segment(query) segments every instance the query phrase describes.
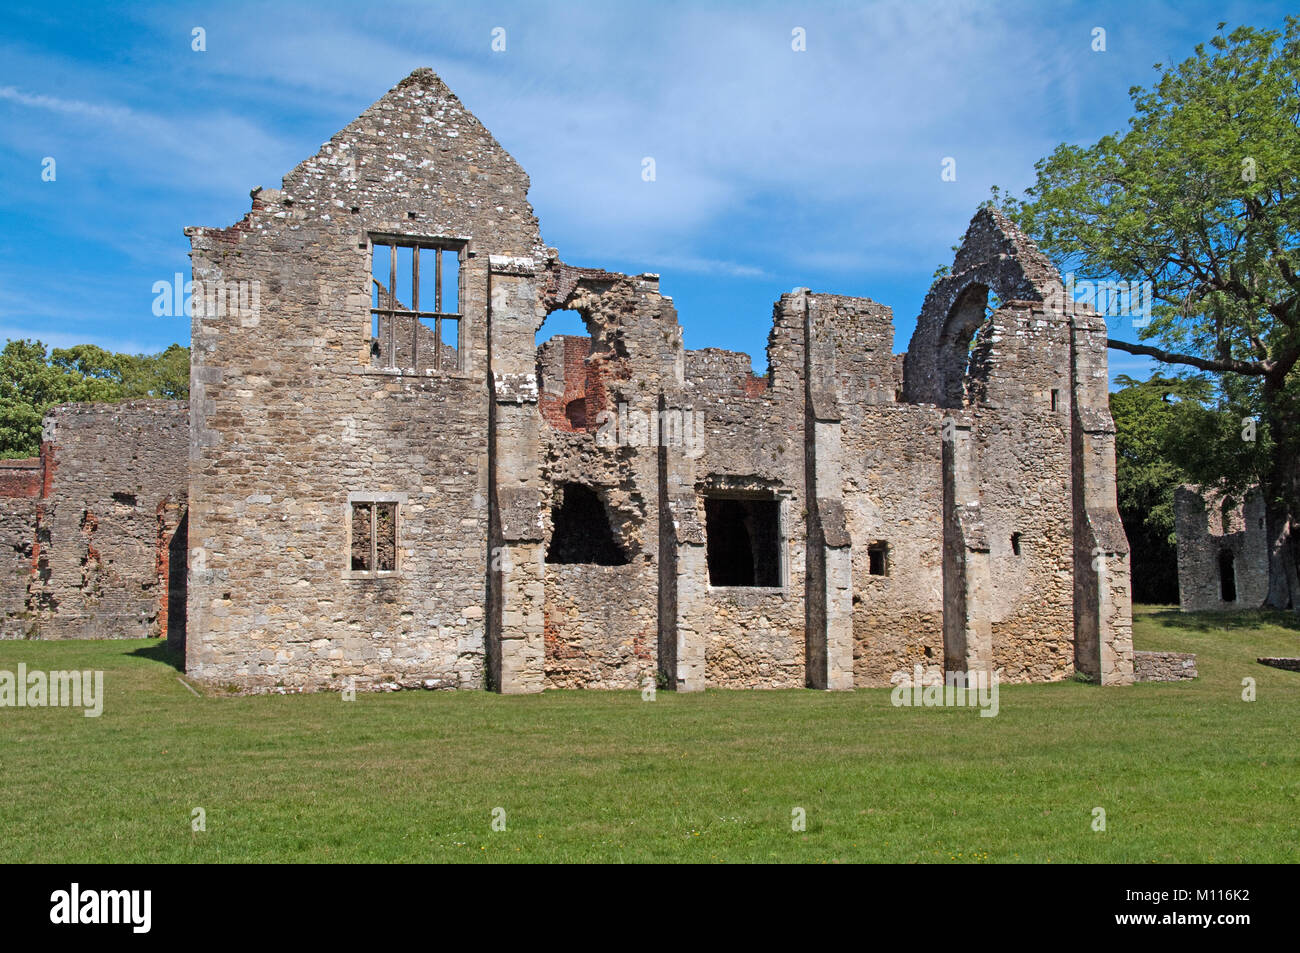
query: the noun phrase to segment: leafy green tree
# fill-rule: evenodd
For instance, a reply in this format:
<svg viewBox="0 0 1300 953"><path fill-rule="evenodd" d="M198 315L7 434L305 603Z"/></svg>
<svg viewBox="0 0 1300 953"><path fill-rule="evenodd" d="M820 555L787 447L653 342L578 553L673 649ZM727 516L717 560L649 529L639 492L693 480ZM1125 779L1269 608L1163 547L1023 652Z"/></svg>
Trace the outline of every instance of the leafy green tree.
<svg viewBox="0 0 1300 953"><path fill-rule="evenodd" d="M188 399L189 371L189 349L176 344L157 355L133 355L113 353L92 345L80 345L47 353L43 343L31 340L9 340L0 355L0 459L34 456L39 450L43 417L50 407L66 402L110 402L139 398Z"/></svg>
<svg viewBox="0 0 1300 953"><path fill-rule="evenodd" d="M164 351L152 357L147 378L147 396L161 399L180 400L188 400L190 380L190 348L173 343Z"/></svg>
<svg viewBox="0 0 1300 953"><path fill-rule="evenodd" d="M1062 145L1036 165L1037 179L1023 202L1003 200L1004 208L1066 272L1152 282L1154 305L1150 323L1138 332L1143 344L1111 339L1110 347L1217 377L1219 409L1257 418L1256 446L1241 447L1248 425L1211 412L1186 433L1179 464L1227 485L1255 465L1265 497L1271 550L1269 605L1300 608L1300 531L1300 386L1294 373L1300 352L1300 18L1289 16L1283 30L1223 29L1179 65L1164 69L1153 89L1131 89L1135 113L1126 131L1104 137L1092 146Z"/></svg>
<svg viewBox="0 0 1300 953"><path fill-rule="evenodd" d="M7 458L33 456L39 447L43 415L46 408L69 399L70 383L66 373L49 365L44 346L39 342L27 340L10 340L0 354L0 457Z"/></svg>

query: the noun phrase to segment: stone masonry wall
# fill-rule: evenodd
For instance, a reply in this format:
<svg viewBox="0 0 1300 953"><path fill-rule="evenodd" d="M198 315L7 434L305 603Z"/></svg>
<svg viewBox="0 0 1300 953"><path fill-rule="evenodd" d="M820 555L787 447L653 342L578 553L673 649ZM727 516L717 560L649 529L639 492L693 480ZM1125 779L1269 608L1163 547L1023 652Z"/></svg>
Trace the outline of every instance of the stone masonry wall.
<svg viewBox="0 0 1300 953"><path fill-rule="evenodd" d="M1257 489L1249 492L1244 500L1226 499L1222 494L1184 485L1175 491L1175 515L1180 603L1181 611L1225 611L1260 608L1267 596L1268 578L1268 546L1263 499ZM1225 575L1232 577L1227 594L1236 596L1231 600L1225 599Z"/></svg>
<svg viewBox="0 0 1300 953"><path fill-rule="evenodd" d="M702 579L701 597L688 625L702 636L707 686L735 688L787 688L805 685L805 616L804 593L807 502L804 494L803 409L804 363L802 315L788 295L775 306L767 353L769 368L766 387L755 386L747 357L713 349L686 353L686 405L702 414L704 433L702 454L695 462L695 520L704 525L704 499L711 495L777 499L781 515L780 556L783 564L782 585L770 588L714 587Z"/></svg>
<svg viewBox="0 0 1300 953"><path fill-rule="evenodd" d="M1195 679L1198 675L1196 664L1196 655L1191 653L1136 651L1134 655L1135 681L1144 682L1178 681Z"/></svg>
<svg viewBox="0 0 1300 953"><path fill-rule="evenodd" d="M1059 680L1073 674L1073 546L1070 442L1069 325L1064 316L1030 303L1005 305L992 315L972 354L971 388L979 395L974 417L981 484L981 512L987 538L992 589L989 607L994 666L1007 682Z"/></svg>
<svg viewBox="0 0 1300 953"><path fill-rule="evenodd" d="M552 259L547 270L543 310L567 309L578 312L591 330L590 338L567 336L551 339L539 349L539 392L543 529L547 558L545 565L545 686L639 688L656 680L659 619L657 598L660 526L658 507L661 453L685 452L685 446L661 447L664 431L656 419L665 394L680 390L681 335L671 300L661 295L655 275L630 276L566 266ZM594 537L612 536L625 565L565 564L551 561L557 505L568 485L593 490L600 507L583 531ZM571 400L583 400L584 428L576 428L562 407ZM544 361L559 346L563 349L562 361Z"/></svg>
<svg viewBox="0 0 1300 953"><path fill-rule="evenodd" d="M895 672L911 673L915 664L938 673L943 662L942 595L942 476L940 415L936 408L898 403L892 347L894 329L891 309L867 300L822 296L833 310L833 325L838 338L837 363L844 400L843 439L844 456L843 495L853 547L852 582L854 684L865 686L888 685ZM884 546L883 571L873 575L870 548Z"/></svg>
<svg viewBox="0 0 1300 953"><path fill-rule="evenodd" d="M34 637L38 631L29 603L29 586L36 571L37 536L41 505L36 499L0 497L0 639L20 639Z"/></svg>
<svg viewBox="0 0 1300 953"><path fill-rule="evenodd" d="M174 534L185 515L187 495L185 472L177 464L188 442L187 404L180 402L141 400L112 404L73 404L56 407L46 417L43 436L44 475L41 500L30 506L12 500L4 537L25 554L29 567L23 599L27 638L127 638L167 636L170 591L170 554ZM14 587L5 589L10 612L16 606L16 582L22 573L13 566ZM7 625L10 636L18 630Z"/></svg>
<svg viewBox="0 0 1300 953"><path fill-rule="evenodd" d="M557 688L640 688L652 678L673 689L884 686L897 671L1001 668L1010 681L1059 680L1078 668L1111 685L1133 680L1125 543L1115 508L1113 425L1106 410L1104 321L1053 298L1060 279L1046 258L997 211L978 211L949 274L931 289L906 356L892 355L892 312L873 301L795 289L774 305L765 376L755 377L748 356L715 349L686 351L674 307L655 274L629 275L569 265L542 242L523 171L431 71L417 70L284 178L281 190L254 189L251 213L228 229L189 228L197 283L255 290L252 309L197 312L193 321L189 467L187 669L196 679L252 690L398 686L489 688L511 693ZM406 317L393 322L394 346L372 339L372 248L424 240L458 256L459 352L439 371L409 341L424 333ZM752 585L713 582L708 562L727 545L754 545ZM589 332L534 343L547 314L575 310ZM370 547L369 520L380 508L396 531Z"/></svg>
<svg viewBox="0 0 1300 953"><path fill-rule="evenodd" d="M488 263L490 255L532 256L543 251L523 171L432 72L419 69L285 177L281 190L255 190L252 212L230 229L189 228L196 281L260 282L260 311L250 316L196 315L193 321L189 628L187 670L201 680L252 689L434 684L453 688L485 685L485 613L489 559ZM371 350L371 249L375 235L459 242L460 369L384 368ZM397 504L397 564L393 573L365 574L351 569L349 541L351 504L362 498Z"/></svg>
<svg viewBox="0 0 1300 953"><path fill-rule="evenodd" d="M936 281L925 301L904 362L903 395L907 402L944 408L944 591L945 665L1000 669L1008 680L1060 679L1079 668L1107 684L1124 684L1132 679L1127 548L1115 503L1114 427L1104 403L1106 374L1104 324L1088 310L1065 300L1060 277L1048 259L998 211L986 208L975 214L950 272ZM990 295L1001 303L991 312Z"/></svg>

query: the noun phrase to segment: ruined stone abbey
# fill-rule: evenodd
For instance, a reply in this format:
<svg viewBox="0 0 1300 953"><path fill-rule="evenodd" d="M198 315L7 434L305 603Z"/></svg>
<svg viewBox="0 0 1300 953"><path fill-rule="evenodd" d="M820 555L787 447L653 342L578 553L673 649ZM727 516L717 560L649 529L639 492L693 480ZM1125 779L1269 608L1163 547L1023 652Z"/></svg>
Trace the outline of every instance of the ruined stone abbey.
<svg viewBox="0 0 1300 953"><path fill-rule="evenodd" d="M190 227L194 289L190 402L63 406L50 414L41 458L0 466L0 527L10 543L2 610L6 637L164 636L184 648L186 673L198 682L250 691L438 687L534 692L547 688L849 688L888 685L894 672L1001 670L1004 681L1057 681L1078 672L1106 685L1133 681L1127 542L1116 510L1114 430L1109 412L1105 321L1088 307L1063 301L1058 271L1012 224L991 208L976 212L949 273L930 289L906 354L893 355L892 310L871 300L796 289L774 304L764 377L739 352L685 349L674 307L655 274L627 275L567 264L542 239L523 170L429 69L416 70L271 189L254 190L251 212L229 228ZM535 341L550 312L578 312L590 333Z"/></svg>

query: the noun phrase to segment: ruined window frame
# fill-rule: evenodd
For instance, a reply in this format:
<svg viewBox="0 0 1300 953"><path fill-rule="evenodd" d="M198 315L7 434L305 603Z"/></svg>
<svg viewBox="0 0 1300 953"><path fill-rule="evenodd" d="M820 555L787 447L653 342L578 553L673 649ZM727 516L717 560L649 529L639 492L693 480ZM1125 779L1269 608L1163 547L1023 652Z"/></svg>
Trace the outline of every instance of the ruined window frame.
<svg viewBox="0 0 1300 953"><path fill-rule="evenodd" d="M746 489L723 486L708 486L699 491L699 495L702 517L708 500L730 500L774 502L776 506L776 525L775 544L777 548L777 569L778 581L776 586L744 585L718 586L713 584L707 557L709 543L706 517L701 521L705 531L705 582L708 592L721 594L732 593L755 593L788 595L790 582L790 549L789 528L790 499L787 493L777 490Z"/></svg>
<svg viewBox="0 0 1300 953"><path fill-rule="evenodd" d="M372 330L387 316L389 332L385 343L389 361L377 366L383 370L400 372L405 369L397 364L396 317L412 318L411 365L409 369L412 373L459 374L465 370L464 345L467 337L464 307L465 265L468 255L468 239L378 232L367 233L367 271L369 278L367 300L370 301L375 287L385 288L374 275L374 255L376 246L388 247L390 276L387 291L389 307L368 307L367 338L371 351L380 343ZM457 310L453 312L438 310L425 312L419 308L419 254L421 250L435 252L435 308L442 309L445 290L442 286L442 253L453 252L458 256L455 293ZM412 248L412 293L411 310L395 308L397 253L398 248ZM419 361L419 332L424 319L432 319L434 335L434 367L421 368ZM454 321L456 329L455 360L453 366L442 366L442 339L444 321ZM378 303L384 304L382 292Z"/></svg>
<svg viewBox="0 0 1300 953"><path fill-rule="evenodd" d="M867 550L868 564L868 577L882 579L890 577L891 564L890 545L888 540L874 539L868 542ZM876 571L876 561L875 557L879 557L879 567L880 571Z"/></svg>
<svg viewBox="0 0 1300 953"><path fill-rule="evenodd" d="M1216 558L1218 581L1219 601L1225 604L1236 604L1239 600L1239 590L1236 566L1236 552L1230 547L1220 547Z"/></svg>
<svg viewBox="0 0 1300 953"><path fill-rule="evenodd" d="M555 493L561 494L562 504L556 505L554 495L552 499L551 533L546 542L544 561L547 566L580 566L616 569L631 565L633 555L615 527L615 513L609 503L607 488L575 480L565 480L555 485ZM603 527L588 526L588 541L594 543L596 537L603 537L602 529L609 534L608 538L613 550L602 554L611 560L558 558L563 554L554 552L563 532L560 523L561 514L570 506L578 507L583 504L576 502L585 496L599 509L599 518L604 521ZM570 511L567 517L572 518L574 514ZM570 491L576 491L572 497Z"/></svg>
<svg viewBox="0 0 1300 953"><path fill-rule="evenodd" d="M403 562L402 555L402 528L404 520L404 509L408 498L406 493L355 491L348 493L344 509L345 545L343 551L343 575L345 579L372 580L401 576ZM376 555L378 544L376 533L377 523L377 504L393 503L393 540L394 544L393 563L394 568L390 570L381 570L377 568L362 570L353 569L351 564L353 537L353 512L355 504L371 504L370 518L371 562L372 567L377 567Z"/></svg>

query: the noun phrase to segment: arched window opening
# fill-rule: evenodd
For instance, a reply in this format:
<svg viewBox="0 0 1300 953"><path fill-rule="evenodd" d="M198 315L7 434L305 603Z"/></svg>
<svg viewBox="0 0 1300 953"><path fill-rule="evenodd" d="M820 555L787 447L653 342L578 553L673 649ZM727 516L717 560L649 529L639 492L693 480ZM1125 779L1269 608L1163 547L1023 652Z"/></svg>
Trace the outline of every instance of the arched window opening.
<svg viewBox="0 0 1300 953"><path fill-rule="evenodd" d="M939 342L939 372L942 377L944 407L960 407L965 405L971 355L977 343L978 335L988 319L990 299L988 286L972 283L957 297L946 321Z"/></svg>
<svg viewBox="0 0 1300 953"><path fill-rule="evenodd" d="M593 414L588 414L588 398L595 395L599 405L604 391L598 373L589 359L592 351L592 339L582 315L575 311L564 310L552 312L537 333L536 369L539 392L538 411L554 429L566 432L590 431Z"/></svg>

